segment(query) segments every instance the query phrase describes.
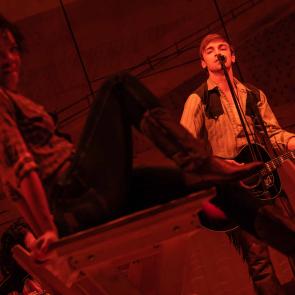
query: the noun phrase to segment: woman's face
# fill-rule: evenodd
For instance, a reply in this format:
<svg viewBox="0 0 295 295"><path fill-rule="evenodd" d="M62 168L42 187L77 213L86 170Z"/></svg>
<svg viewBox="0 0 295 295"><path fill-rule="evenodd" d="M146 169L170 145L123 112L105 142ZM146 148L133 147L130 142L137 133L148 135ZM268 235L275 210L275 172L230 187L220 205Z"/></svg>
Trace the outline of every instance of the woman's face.
<svg viewBox="0 0 295 295"><path fill-rule="evenodd" d="M21 65L21 55L18 46L14 37L12 33L8 30L4 29L5 30L0 30L0 87L3 87L13 91L16 90L19 82L20 71Z"/></svg>

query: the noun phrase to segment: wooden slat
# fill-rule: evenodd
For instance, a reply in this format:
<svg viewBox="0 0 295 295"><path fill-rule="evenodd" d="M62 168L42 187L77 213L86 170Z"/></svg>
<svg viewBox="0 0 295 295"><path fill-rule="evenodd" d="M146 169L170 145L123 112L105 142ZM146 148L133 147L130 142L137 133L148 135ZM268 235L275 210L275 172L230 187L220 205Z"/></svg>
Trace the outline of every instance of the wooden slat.
<svg viewBox="0 0 295 295"><path fill-rule="evenodd" d="M162 258L166 257L169 261L169 255L157 255L161 244L178 239L179 243L171 243L172 247L167 247L173 254L175 245L182 244L190 234L200 228L197 213L203 201L213 196L215 192L213 190L200 192L194 195L190 196L132 214L108 223L59 240L51 248L66 262L69 274L78 273L80 274L71 288L71 292L64 286L62 276L56 278L43 267L34 263L28 254L17 246L14 250L14 257L26 270L39 280L58 294L85 295L83 294L113 295L120 294L137 295L142 294L132 281L129 281L132 276L124 275L120 270L120 266L151 255ZM161 288L167 290L167 284L161 284ZM169 294L177 294L170 289ZM155 268L158 261L155 260ZM181 273L178 278L181 280ZM166 263L161 265L165 267Z"/></svg>
<svg viewBox="0 0 295 295"><path fill-rule="evenodd" d="M193 196L174 201L167 204L158 206L124 217L112 222L76 234L62 239L53 245L53 249L57 250L61 256L75 256L76 267L84 265L112 260L147 246L150 247L160 242L194 230L200 225L196 214L201 204L205 198L209 198L214 192L204 191ZM89 253L92 253L92 262L89 258Z"/></svg>
<svg viewBox="0 0 295 295"><path fill-rule="evenodd" d="M39 279L42 283L43 287L52 294L57 295L85 295L90 293L83 292L74 286L72 288L68 288L57 278L49 271L48 271L44 265L35 263L28 252L21 246L18 245L13 248L13 256L21 266L23 268L34 277Z"/></svg>

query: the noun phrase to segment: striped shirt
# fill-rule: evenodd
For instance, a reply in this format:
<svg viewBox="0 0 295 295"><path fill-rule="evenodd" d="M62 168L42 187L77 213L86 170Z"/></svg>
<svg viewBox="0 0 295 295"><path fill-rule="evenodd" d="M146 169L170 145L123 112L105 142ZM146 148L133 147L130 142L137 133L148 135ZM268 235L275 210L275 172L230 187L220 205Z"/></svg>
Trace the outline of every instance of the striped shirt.
<svg viewBox="0 0 295 295"><path fill-rule="evenodd" d="M205 107L200 98L196 93L191 94L186 101L180 123L196 138L201 138L207 140L208 144L211 148L214 155L224 158L230 159L236 157L243 146L247 144L247 140L241 123L235 106L233 101L228 99L222 91L208 78L207 85L209 90L217 88L219 92L222 107L224 112L216 118L208 118L205 113ZM258 103L258 108L262 117L271 140L275 146L286 146L290 138L295 136L294 134L286 131L281 128L268 103L265 95L260 89L260 99ZM246 111L247 91L247 87L235 79L235 84L240 104L244 114ZM250 136L253 142L253 123L251 118L246 115L246 120L248 123Z"/></svg>

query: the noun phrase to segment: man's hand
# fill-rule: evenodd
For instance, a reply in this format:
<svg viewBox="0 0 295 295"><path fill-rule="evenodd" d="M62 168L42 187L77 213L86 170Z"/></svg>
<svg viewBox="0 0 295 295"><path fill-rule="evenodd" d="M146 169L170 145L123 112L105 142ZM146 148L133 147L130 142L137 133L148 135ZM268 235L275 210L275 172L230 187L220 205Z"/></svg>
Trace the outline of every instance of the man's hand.
<svg viewBox="0 0 295 295"><path fill-rule="evenodd" d="M230 159L228 159L224 160L230 163L238 165L236 166L241 166L245 164L243 163L239 163L234 160Z"/></svg>

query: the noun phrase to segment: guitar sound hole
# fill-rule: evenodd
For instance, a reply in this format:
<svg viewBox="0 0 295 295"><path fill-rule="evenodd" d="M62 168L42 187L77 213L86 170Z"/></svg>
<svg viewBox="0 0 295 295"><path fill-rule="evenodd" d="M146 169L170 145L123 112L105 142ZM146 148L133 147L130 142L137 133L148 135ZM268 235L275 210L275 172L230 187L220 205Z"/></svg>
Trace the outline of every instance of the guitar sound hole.
<svg viewBox="0 0 295 295"><path fill-rule="evenodd" d="M235 159L238 163L247 163L253 161L253 148L257 153L258 157L261 161L265 163L265 167L253 177L248 178L240 182L241 186L251 191L251 194L261 200L271 200L277 197L281 189L281 185L278 173L277 174L276 168L280 166L283 159L287 159L291 155L286 156L287 154L280 156L280 162L276 158L272 160L268 153L261 145L257 144L251 144L251 150L249 145L244 146L239 153Z"/></svg>

